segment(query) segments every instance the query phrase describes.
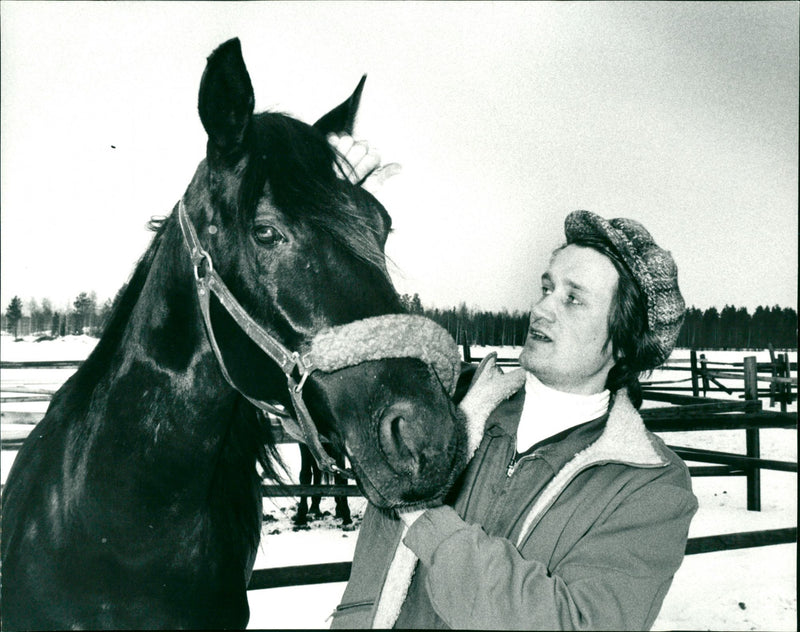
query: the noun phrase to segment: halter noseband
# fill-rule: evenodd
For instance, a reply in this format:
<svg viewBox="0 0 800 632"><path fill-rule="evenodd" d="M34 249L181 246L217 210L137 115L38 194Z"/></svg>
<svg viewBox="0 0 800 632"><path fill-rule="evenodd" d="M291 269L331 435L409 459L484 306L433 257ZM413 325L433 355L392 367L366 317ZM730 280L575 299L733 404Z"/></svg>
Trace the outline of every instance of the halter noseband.
<svg viewBox="0 0 800 632"><path fill-rule="evenodd" d="M350 470L339 467L323 448L319 434L303 399L302 390L309 375L316 371L328 373L367 361L389 358L414 357L429 365L445 390L452 396L460 371L460 358L456 343L444 328L424 316L401 314L388 314L359 320L343 325L322 329L304 346L303 352L291 351L254 321L232 294L214 268L211 256L203 249L181 198L178 207L178 219L193 267L197 294L208 338L222 372L229 384L256 407L278 418L288 434L307 445L320 468L330 473L355 478ZM286 376L288 391L296 413L296 421L284 410L268 402L250 397L235 384L227 370L213 331L210 314L210 295L212 291L243 332L275 362Z"/></svg>

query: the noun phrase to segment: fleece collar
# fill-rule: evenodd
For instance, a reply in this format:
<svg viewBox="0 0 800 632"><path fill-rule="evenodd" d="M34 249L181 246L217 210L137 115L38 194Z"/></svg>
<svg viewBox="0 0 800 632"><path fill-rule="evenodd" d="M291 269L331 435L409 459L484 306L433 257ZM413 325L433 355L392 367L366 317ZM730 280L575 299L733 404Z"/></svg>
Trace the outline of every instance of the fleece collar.
<svg viewBox="0 0 800 632"><path fill-rule="evenodd" d="M634 465L652 466L652 463L663 464L667 462L668 457L648 433L640 415L630 402L625 389L611 396L608 413L592 421L575 426L564 440L547 444L535 449L536 454L546 460L557 471L581 451L602 439L601 447L595 448L598 455L601 448L606 451L612 448L618 458L609 459ZM485 434L496 437L506 435L512 438L516 436L520 415L526 400L526 389L520 389L517 393L499 406L495 415L488 420Z"/></svg>

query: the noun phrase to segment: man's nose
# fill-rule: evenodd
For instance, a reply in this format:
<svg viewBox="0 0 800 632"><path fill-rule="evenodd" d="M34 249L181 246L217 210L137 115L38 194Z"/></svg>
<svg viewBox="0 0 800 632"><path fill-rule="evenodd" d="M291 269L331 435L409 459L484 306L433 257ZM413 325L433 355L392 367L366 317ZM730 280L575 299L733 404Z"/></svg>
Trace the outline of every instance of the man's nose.
<svg viewBox="0 0 800 632"><path fill-rule="evenodd" d="M531 320L541 319L552 322L555 317L553 293L542 296L542 297L534 303L531 312L532 317Z"/></svg>

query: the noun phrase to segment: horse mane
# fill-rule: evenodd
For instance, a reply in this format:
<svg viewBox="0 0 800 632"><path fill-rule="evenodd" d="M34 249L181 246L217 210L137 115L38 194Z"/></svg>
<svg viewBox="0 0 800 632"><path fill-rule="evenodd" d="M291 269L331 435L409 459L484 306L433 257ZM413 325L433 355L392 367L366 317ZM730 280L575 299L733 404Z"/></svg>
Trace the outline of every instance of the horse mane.
<svg viewBox="0 0 800 632"><path fill-rule="evenodd" d="M135 267L130 279L120 289L114 299L109 318L104 327L100 339L93 350L77 372L65 383L65 388L58 391L52 400L48 411L58 404L64 403L67 407L66 416L83 416L88 409L96 385L112 361L123 339L131 313L139 297L150 272L154 260L169 221L159 221L155 237ZM151 222L150 226L154 227L155 223Z"/></svg>
<svg viewBox="0 0 800 632"><path fill-rule="evenodd" d="M358 197L365 203L380 206L376 201L370 199L357 187L344 178L336 177L337 155L322 133L310 126L284 114L268 112L254 117L245 139L250 157L243 178L239 194L242 221L251 221L268 180L274 201L291 219L308 222L312 227L327 234L348 253L373 267L388 284L392 285L385 266L385 255L378 244L383 242L376 230L358 210L351 198Z"/></svg>

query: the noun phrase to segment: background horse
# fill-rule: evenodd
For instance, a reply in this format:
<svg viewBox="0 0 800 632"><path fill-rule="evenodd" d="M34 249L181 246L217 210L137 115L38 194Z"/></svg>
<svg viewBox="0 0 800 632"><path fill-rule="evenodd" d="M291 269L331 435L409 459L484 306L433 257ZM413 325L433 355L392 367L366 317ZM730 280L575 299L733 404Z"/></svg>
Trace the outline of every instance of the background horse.
<svg viewBox="0 0 800 632"><path fill-rule="evenodd" d="M331 476L322 470L316 462L312 453L303 443L299 444L301 460L301 466L299 476L299 482L303 485L322 485L330 481ZM292 521L297 525L305 525L308 521L307 517L309 513L315 518L319 518L323 516L320 506L322 496L313 494L310 498L310 507L308 501L308 497L302 495L299 499L296 513ZM341 520L343 525L351 525L352 521L347 496L337 496L335 498L335 517ZM346 465L344 455L329 444L322 445L341 469ZM345 477L333 475L334 484L343 485L347 482Z"/></svg>
<svg viewBox="0 0 800 632"><path fill-rule="evenodd" d="M3 629L168 628L244 628L249 617L246 591L261 531L261 474L277 481L275 451L266 418L253 402L274 401L291 412L307 405L321 433L348 456L365 496L379 506L421 505L439 498L463 466L465 440L461 420L435 373L418 358L376 359L331 372L297 376L305 390L287 390L287 373L251 339L258 326L287 349L299 350L325 328L402 311L386 269L383 248L392 221L384 208L364 190L337 175L335 157L325 134L351 131L364 80L350 98L311 126L278 113L253 114L254 96L238 40L230 40L210 56L200 84L198 110L208 137L206 153L179 204L162 224L116 304L105 333L88 359L54 396L46 415L19 451L4 490L2 524L2 599ZM218 290L210 297L211 281L227 288L251 323L241 327Z"/></svg>

